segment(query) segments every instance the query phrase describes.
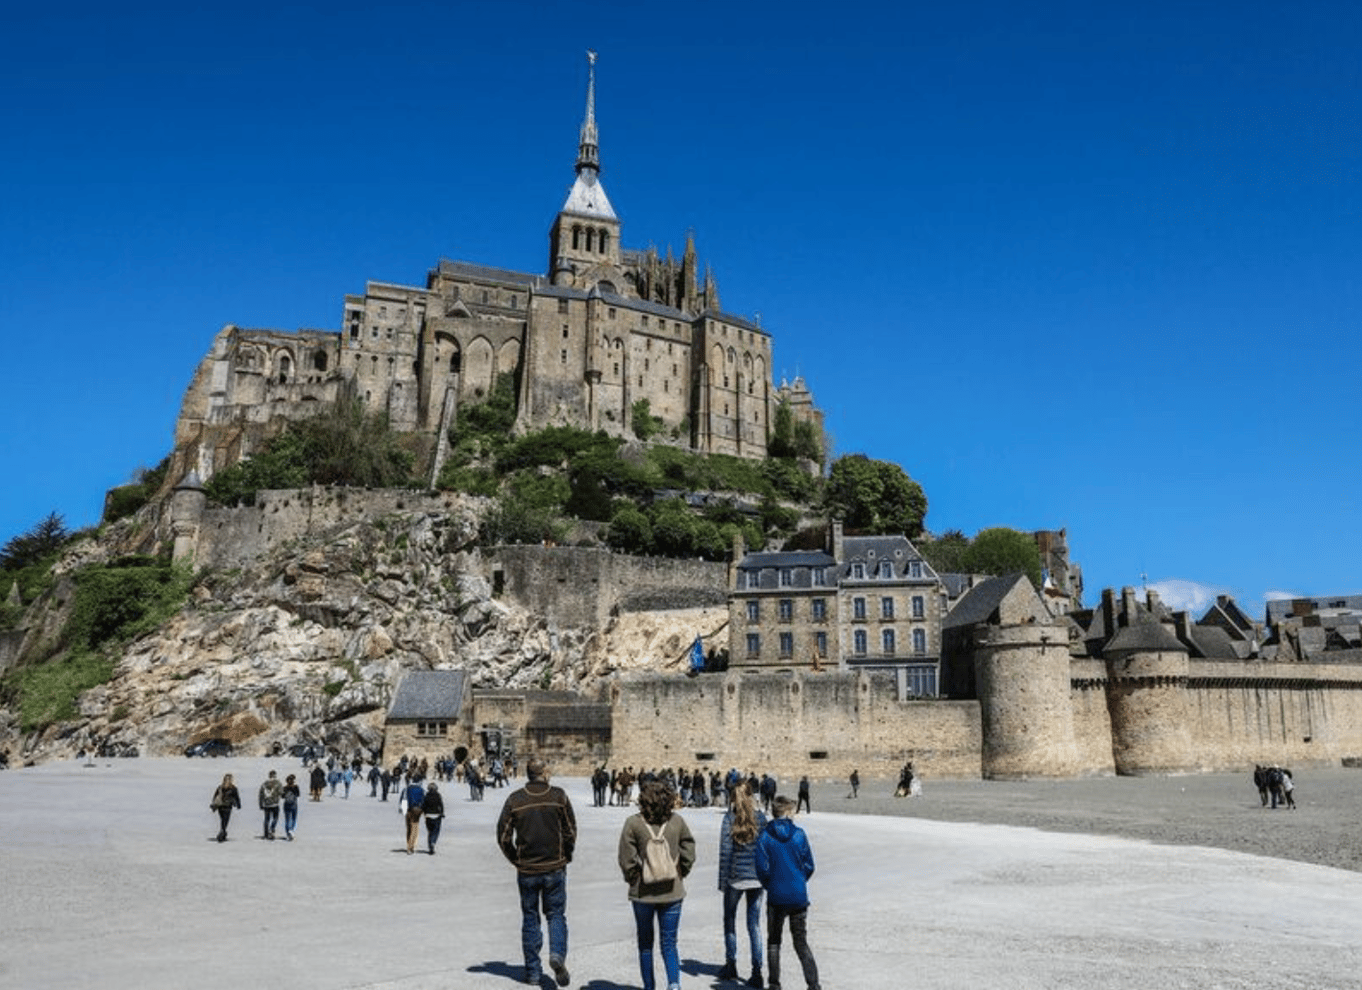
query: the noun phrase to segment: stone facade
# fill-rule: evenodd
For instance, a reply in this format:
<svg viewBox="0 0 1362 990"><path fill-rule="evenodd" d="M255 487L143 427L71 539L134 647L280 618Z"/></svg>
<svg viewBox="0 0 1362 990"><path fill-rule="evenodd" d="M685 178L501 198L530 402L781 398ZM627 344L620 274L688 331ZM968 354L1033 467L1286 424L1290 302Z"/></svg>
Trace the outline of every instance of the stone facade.
<svg viewBox="0 0 1362 990"><path fill-rule="evenodd" d="M844 536L840 523L832 524L826 551L736 553L730 576L730 666L737 669L848 669L882 670L895 674L903 696L929 697L937 694L941 623L946 606L942 581L906 538L899 536Z"/></svg>
<svg viewBox="0 0 1362 990"><path fill-rule="evenodd" d="M195 374L179 415L171 476L176 482L194 470L201 480L249 455L288 421L309 416L326 404L350 397L387 416L394 429L442 438L463 406L484 400L504 375L518 387L518 430L569 425L630 437L634 404L645 401L671 437L697 451L762 458L777 404L787 401L796 419L823 425L805 382L774 384L772 337L758 323L721 310L715 280L707 268L702 278L692 235L680 259L621 248L621 225L602 187L595 117L593 61L573 189L551 228L547 273L533 274L459 261L441 261L419 286L370 280L363 293L344 297L340 332L224 328ZM436 442L430 478L437 475L444 446Z"/></svg>

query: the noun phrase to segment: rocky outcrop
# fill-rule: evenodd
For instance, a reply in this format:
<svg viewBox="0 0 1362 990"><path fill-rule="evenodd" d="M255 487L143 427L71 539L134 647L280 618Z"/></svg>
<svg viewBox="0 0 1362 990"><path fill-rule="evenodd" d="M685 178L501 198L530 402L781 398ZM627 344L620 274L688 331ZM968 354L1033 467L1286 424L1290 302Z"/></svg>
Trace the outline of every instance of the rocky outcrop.
<svg viewBox="0 0 1362 990"><path fill-rule="evenodd" d="M621 670L684 669L693 636L717 631L726 621L726 610L713 604L636 614L615 609L604 628L565 624L492 592L488 563L475 544L479 505L470 501L436 513L423 508L362 519L279 546L246 565L201 573L184 608L158 630L126 646L110 682L81 696L79 719L21 739L10 722L7 744L26 759L42 760L97 746L113 753L177 754L194 741L221 736L256 754L302 741L327 743L345 751L381 742L383 716L404 671L462 667L470 672L474 688L556 688L597 694L603 679ZM86 559L99 558L98 550L83 549Z"/></svg>

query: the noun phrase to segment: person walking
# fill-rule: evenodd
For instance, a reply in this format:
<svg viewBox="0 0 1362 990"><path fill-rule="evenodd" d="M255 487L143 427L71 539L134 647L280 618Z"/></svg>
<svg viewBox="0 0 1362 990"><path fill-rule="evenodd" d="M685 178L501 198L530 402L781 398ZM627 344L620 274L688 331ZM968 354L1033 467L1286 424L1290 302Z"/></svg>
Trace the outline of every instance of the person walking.
<svg viewBox="0 0 1362 990"><path fill-rule="evenodd" d="M763 890L755 868L755 846L757 838L767 822L764 814L755 807L754 797L744 784L738 788L735 797L721 824L718 881L723 897L723 927L725 943L725 962L718 975L720 979L737 980L737 955L736 916L739 903L746 901L746 918L752 971L745 985L755 988L762 988L763 952L761 930L761 913Z"/></svg>
<svg viewBox="0 0 1362 990"><path fill-rule="evenodd" d="M268 840L274 840L280 812L283 784L278 780L276 771L270 769L266 781L262 783L258 794L259 806L263 813L263 833L262 837Z"/></svg>
<svg viewBox="0 0 1362 990"><path fill-rule="evenodd" d="M288 774L282 789L282 802L286 839L292 842L297 820L299 799L301 793L294 774Z"/></svg>
<svg viewBox="0 0 1362 990"><path fill-rule="evenodd" d="M851 791L848 797L852 799L858 798L858 792L860 784L860 777L858 769L852 769L849 780Z"/></svg>
<svg viewBox="0 0 1362 990"><path fill-rule="evenodd" d="M644 990L656 990L653 951L655 922L667 983L667 990L680 990L680 962L678 948L679 923L685 894L684 880L695 863L695 841L684 819L674 813L675 793L662 781L653 779L641 788L638 800L640 811L625 821L619 840L618 861L624 879L629 885L629 897L634 911L640 970Z"/></svg>
<svg viewBox="0 0 1362 990"><path fill-rule="evenodd" d="M418 778L413 777L407 785L402 800L404 817L406 828L406 851L408 855L412 855L419 836L420 825L422 818L422 810L425 798L425 791Z"/></svg>
<svg viewBox="0 0 1362 990"><path fill-rule="evenodd" d="M239 792L233 781L233 775L225 774L220 785L216 788L210 803L210 809L218 813L220 821L220 829L216 839L219 843L227 841L227 832L232 810L241 807Z"/></svg>
<svg viewBox="0 0 1362 990"><path fill-rule="evenodd" d="M810 796L810 780L805 774L800 780L798 786L796 812L802 807L806 813L811 813Z"/></svg>
<svg viewBox="0 0 1362 990"><path fill-rule="evenodd" d="M436 783L432 782L426 790L422 810L425 820L427 834L428 854L435 855L436 845L441 832L444 809L443 800Z"/></svg>
<svg viewBox="0 0 1362 990"><path fill-rule="evenodd" d="M522 944L526 983L537 984L542 976L541 957L543 938L541 915L548 921L549 963L558 986L567 986L571 979L566 964L568 949L566 866L571 862L578 833L573 808L564 790L550 784L548 768L542 759L531 758L526 765L527 782L508 796L499 815L496 832L499 849L516 870L522 914Z"/></svg>
<svg viewBox="0 0 1362 990"><path fill-rule="evenodd" d="M314 763L310 772L309 785L310 797L313 802L320 802L322 797L322 793L326 783L326 774L319 763Z"/></svg>
<svg viewBox="0 0 1362 990"><path fill-rule="evenodd" d="M769 823L759 836L755 852L756 871L767 891L767 952L769 988L780 989L780 957L783 927L788 918L792 942L803 969L807 990L820 990L816 961L807 943L808 879L812 877L815 867L813 855L805 833L790 818L795 802L780 794L773 802L774 820Z"/></svg>

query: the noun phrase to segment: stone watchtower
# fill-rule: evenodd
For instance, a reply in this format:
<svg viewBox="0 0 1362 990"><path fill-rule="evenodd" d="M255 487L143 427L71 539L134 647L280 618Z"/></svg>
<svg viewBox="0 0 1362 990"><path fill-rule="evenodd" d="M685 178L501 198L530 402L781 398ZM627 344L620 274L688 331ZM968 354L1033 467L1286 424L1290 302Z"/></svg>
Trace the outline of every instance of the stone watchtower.
<svg viewBox="0 0 1362 990"><path fill-rule="evenodd" d="M1070 657L1066 627L1056 624L1028 578L1020 573L983 580L964 595L942 624L942 686L951 696L979 698L982 735L982 775L990 780L1074 775L1078 761L1070 699Z"/></svg>
<svg viewBox="0 0 1362 990"><path fill-rule="evenodd" d="M1070 701L1070 658L1067 635L1062 626L1039 622L981 627L975 639L974 668L982 721L982 775L987 779L1020 779L1034 777L1073 777L1078 763Z"/></svg>
<svg viewBox="0 0 1362 990"><path fill-rule="evenodd" d="M206 506L207 496L197 471L192 470L174 487L170 505L170 521L174 540L172 558L176 564L193 564L197 552L199 529Z"/></svg>
<svg viewBox="0 0 1362 990"><path fill-rule="evenodd" d="M1138 608L1132 588L1122 590L1122 608L1117 616L1111 591L1104 592L1103 605L1109 629L1116 628L1102 651L1107 670L1107 705L1110 713L1114 764L1117 774L1134 775L1182 771L1194 765L1186 693L1189 665L1189 652L1170 629L1149 613Z"/></svg>

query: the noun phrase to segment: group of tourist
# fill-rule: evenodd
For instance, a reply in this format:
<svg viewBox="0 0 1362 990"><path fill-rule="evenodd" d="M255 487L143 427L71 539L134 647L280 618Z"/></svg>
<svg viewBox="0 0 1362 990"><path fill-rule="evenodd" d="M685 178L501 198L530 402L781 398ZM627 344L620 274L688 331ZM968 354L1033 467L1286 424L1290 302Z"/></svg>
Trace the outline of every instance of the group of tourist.
<svg viewBox="0 0 1362 990"><path fill-rule="evenodd" d="M808 880L814 873L814 859L806 834L791 820L797 803L782 794L770 799L771 821L757 805L760 787L736 772L720 834L718 886L724 897L725 962L719 973L721 980L738 978L736 920L738 905L745 904L751 966L746 986L780 988L781 949L786 921L808 990L819 990L817 963L807 941ZM549 948L548 964L559 987L569 984L566 869L573 857L578 830L571 802L564 791L549 782L548 767L534 758L527 765L527 783L508 797L497 822L497 844L516 870L521 909L525 982L538 985L542 975L543 928L547 921ZM618 844L618 864L633 909L640 974L644 990L656 989L654 946L659 945L668 990L680 990L678 935L687 879L697 860L695 839L678 809L687 806L664 772L639 774L638 812L624 821ZM763 897L766 901L766 942L764 955L760 920ZM599 776L606 773L602 767L593 776L593 801L600 802Z"/></svg>
<svg viewBox="0 0 1362 990"><path fill-rule="evenodd" d="M725 774L716 770L708 772L698 768L693 771L682 768L645 769L636 773L632 765L611 771L601 764L591 775L593 806L631 806L635 783L641 790L650 782L659 781L667 785L677 796L681 807L697 808L710 807L732 807L734 790L745 785L751 793L759 797L764 811L769 814L778 788L778 779L768 773L743 772L734 767ZM798 783L796 808L811 812L810 781L806 774ZM860 785L858 772L853 771L853 790Z"/></svg>
<svg viewBox="0 0 1362 990"><path fill-rule="evenodd" d="M1268 766L1256 765L1253 774L1253 782L1259 793L1261 806L1276 809L1281 806L1296 810L1294 794L1295 785L1291 770L1275 765Z"/></svg>
<svg viewBox="0 0 1362 990"><path fill-rule="evenodd" d="M262 838L272 841L276 838L276 833L281 810L284 818L285 839L292 842L297 825L298 807L301 791L294 774L289 774L282 783L279 779L276 771L270 770L265 782L261 784L258 794L259 807L263 813L263 827ZM229 772L215 790L210 803L210 810L218 813L220 826L215 840L221 843L227 841L228 827L233 810L241 808L240 794Z"/></svg>

